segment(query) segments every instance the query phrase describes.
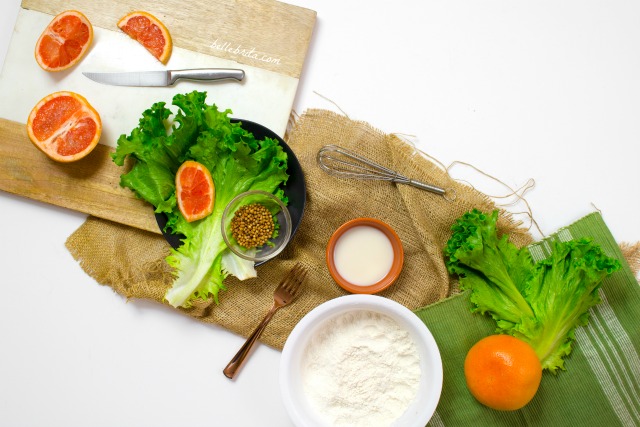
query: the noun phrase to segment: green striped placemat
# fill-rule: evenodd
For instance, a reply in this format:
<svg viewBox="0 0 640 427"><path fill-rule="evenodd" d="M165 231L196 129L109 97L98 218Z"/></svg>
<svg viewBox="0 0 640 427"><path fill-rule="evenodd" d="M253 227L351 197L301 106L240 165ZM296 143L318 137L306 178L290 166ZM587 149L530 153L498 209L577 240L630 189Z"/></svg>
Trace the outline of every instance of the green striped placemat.
<svg viewBox="0 0 640 427"><path fill-rule="evenodd" d="M541 385L534 399L522 410L507 412L492 410L478 403L467 390L463 369L464 358L472 345L480 339L494 332L495 324L489 317L471 313L468 291L415 312L429 328L438 344L443 361L444 381L440 402L429 426L604 426L639 426L640 420L640 287L619 249L617 244L599 213L592 213L549 237L564 240L575 238L590 237L603 248L607 255L619 259L623 268L604 280L601 290L602 302L593 308L588 326L577 328L573 352L565 360L566 370L555 375L544 371ZM535 259L544 258L549 247L542 241L531 246L530 251Z"/></svg>

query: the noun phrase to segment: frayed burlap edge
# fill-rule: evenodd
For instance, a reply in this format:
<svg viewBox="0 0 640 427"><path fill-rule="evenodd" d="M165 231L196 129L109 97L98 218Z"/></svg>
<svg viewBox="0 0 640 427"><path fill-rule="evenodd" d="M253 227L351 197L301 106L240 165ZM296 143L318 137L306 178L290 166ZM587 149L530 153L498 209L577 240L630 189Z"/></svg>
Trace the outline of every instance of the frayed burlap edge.
<svg viewBox="0 0 640 427"><path fill-rule="evenodd" d="M622 253L635 277L639 279L640 267L640 242L633 243L623 242L619 244Z"/></svg>

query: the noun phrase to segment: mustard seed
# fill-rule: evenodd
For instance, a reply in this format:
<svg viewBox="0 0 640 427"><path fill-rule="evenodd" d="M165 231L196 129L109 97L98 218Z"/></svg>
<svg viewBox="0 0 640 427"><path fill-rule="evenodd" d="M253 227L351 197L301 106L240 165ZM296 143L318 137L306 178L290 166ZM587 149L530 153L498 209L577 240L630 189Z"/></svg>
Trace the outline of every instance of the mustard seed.
<svg viewBox="0 0 640 427"><path fill-rule="evenodd" d="M243 206L237 210L231 221L231 231L238 244L246 248L252 248L264 245L273 234L275 227L274 221L271 212L264 206L258 203L255 203Z"/></svg>

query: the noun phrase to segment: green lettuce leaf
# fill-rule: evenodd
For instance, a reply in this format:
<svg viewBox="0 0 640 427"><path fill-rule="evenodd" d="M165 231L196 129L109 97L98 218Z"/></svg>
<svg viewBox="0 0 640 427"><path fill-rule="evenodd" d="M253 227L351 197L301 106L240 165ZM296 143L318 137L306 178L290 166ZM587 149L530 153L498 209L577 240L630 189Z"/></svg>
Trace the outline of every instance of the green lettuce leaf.
<svg viewBox="0 0 640 427"><path fill-rule="evenodd" d="M517 331L514 335L530 343L538 355L544 368L554 372L558 368L564 369L563 358L570 353L576 327L587 325L589 317L589 309L601 301L598 290L604 278L621 268L620 264L617 260L607 257L600 248L589 239L580 239L575 241L562 242L555 240L551 241L551 256L539 262L532 273L526 292L526 298L535 313L536 327L530 331Z"/></svg>
<svg viewBox="0 0 640 427"><path fill-rule="evenodd" d="M175 280L164 297L171 305L188 307L194 298L206 299L212 296L217 303L219 292L225 289L224 281L229 273L237 273L241 278L256 277L252 262L240 259L229 259L229 254L223 263L223 255L229 251L222 238L221 219L224 208L236 196L245 191L260 190L276 194L286 203L282 187L288 179L287 168L287 155L276 139L258 140L238 123L231 123L229 116L231 110L219 111L216 105L206 105L206 92L194 92L174 96L172 104L180 108L175 115L162 103L157 103L143 113L138 125L129 136L120 136L113 159L116 164L123 165L128 157L134 160L130 171L122 175L120 184L131 189L141 198L152 204L158 212L167 213L167 228L174 233L184 235L183 244L176 250L172 250L166 261L174 268ZM191 223L187 222L178 210L175 193L175 173L185 160L194 160L206 166L211 173L215 186L214 210L208 217ZM173 125L169 126L169 117L173 117Z"/></svg>
<svg viewBox="0 0 640 427"><path fill-rule="evenodd" d="M518 248L508 241L508 235L499 236L497 228L498 210L488 215L477 210L464 213L452 226L453 233L444 250L448 271L460 277L461 289L471 291L472 311L490 315L496 322L496 332L510 334L527 342L533 347L541 361L543 368L554 373L564 368L563 358L570 353L576 326L587 325L590 308L600 301L598 291L603 279L620 268L620 262L606 256L599 247L587 239L564 242L553 240L549 241L552 256L535 264L527 248Z"/></svg>

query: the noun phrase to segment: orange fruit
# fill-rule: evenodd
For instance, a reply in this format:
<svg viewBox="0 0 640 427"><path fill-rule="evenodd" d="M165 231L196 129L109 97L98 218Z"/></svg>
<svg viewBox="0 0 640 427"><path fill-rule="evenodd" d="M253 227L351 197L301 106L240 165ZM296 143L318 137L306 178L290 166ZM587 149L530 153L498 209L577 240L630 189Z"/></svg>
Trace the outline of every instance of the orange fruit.
<svg viewBox="0 0 640 427"><path fill-rule="evenodd" d="M121 18L117 25L121 30L144 46L151 54L164 64L168 61L172 51L172 40L169 31L162 22L149 13L142 11L134 11Z"/></svg>
<svg viewBox="0 0 640 427"><path fill-rule="evenodd" d="M469 350L464 363L464 372L468 388L472 395L481 403L491 408L499 410L516 410L525 406L535 395L541 382L542 370L540 361L532 347L528 343L509 335L491 335L479 341Z"/></svg>
<svg viewBox="0 0 640 427"><path fill-rule="evenodd" d="M93 38L93 29L91 24L84 14L75 10L69 10L56 15L42 33L36 44L35 51L35 57L38 64L46 71L60 71L69 68L78 62L84 56L92 42Z"/></svg>
<svg viewBox="0 0 640 427"><path fill-rule="evenodd" d="M191 160L187 160L179 168L176 174L176 195L178 206L180 211L188 222L192 222L203 218L209 215L213 211L215 196L215 187L209 170L202 164Z"/></svg>
<svg viewBox="0 0 640 427"><path fill-rule="evenodd" d="M54 160L61 162L70 162L81 159L90 153L98 143L100 138L102 127L100 116L84 97L72 92L61 91L50 94L37 103L30 113L27 122L27 128L28 136L35 146Z"/></svg>

